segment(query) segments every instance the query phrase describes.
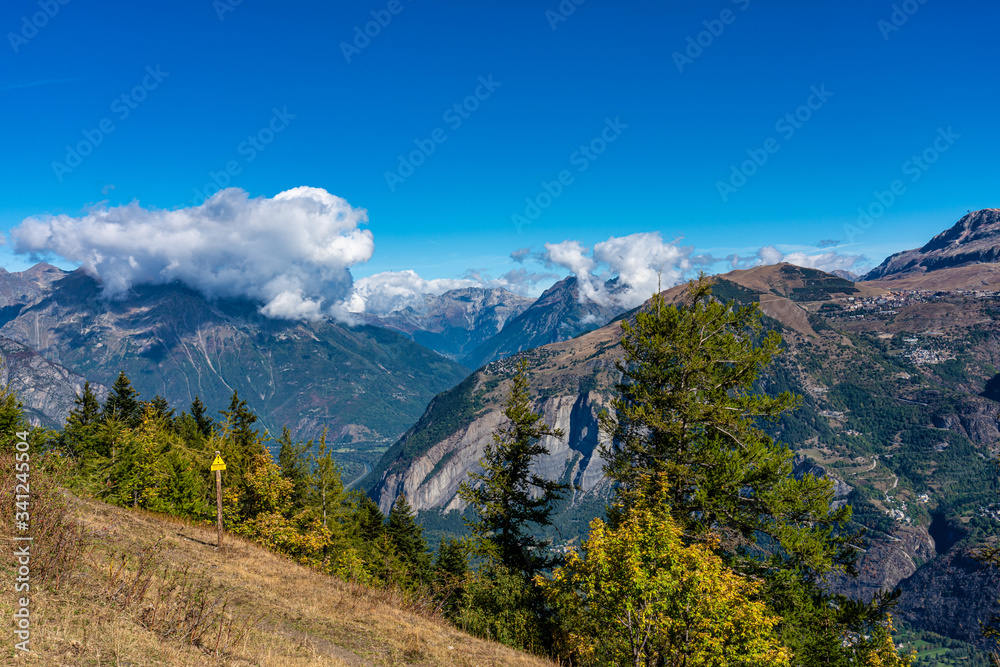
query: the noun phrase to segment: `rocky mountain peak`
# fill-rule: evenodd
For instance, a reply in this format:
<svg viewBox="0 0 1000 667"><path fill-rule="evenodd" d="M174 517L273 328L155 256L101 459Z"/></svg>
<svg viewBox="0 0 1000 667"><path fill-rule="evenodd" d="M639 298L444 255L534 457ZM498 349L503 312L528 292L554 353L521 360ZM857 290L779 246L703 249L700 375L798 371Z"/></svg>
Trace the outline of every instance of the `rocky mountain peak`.
<svg viewBox="0 0 1000 667"><path fill-rule="evenodd" d="M920 248L894 254L877 267L864 276L864 280L881 280L969 265L1000 262L1000 209L984 209L966 214L954 226L932 238L929 242Z"/></svg>

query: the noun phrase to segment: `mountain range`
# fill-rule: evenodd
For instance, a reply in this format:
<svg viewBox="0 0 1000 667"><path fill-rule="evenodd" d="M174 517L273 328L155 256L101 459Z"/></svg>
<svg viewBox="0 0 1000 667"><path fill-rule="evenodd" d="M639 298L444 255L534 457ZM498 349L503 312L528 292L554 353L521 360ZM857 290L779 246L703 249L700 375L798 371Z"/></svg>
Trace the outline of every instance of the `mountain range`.
<svg viewBox="0 0 1000 667"><path fill-rule="evenodd" d="M478 347L501 332L509 321L519 316L534 303L534 299L515 294L502 288L488 288L470 287L451 290L439 295L425 295L423 307L408 306L381 316L363 314L359 316L366 323L393 329L408 335L412 340L453 360L460 361Z"/></svg>
<svg viewBox="0 0 1000 667"><path fill-rule="evenodd" d="M985 209L969 213L963 217L951 228L937 235L921 248L895 253L865 275L864 281L883 280L896 280L935 272L941 269L974 266L1000 262L1000 245L997 240L1000 233L1000 209Z"/></svg>
<svg viewBox="0 0 1000 667"><path fill-rule="evenodd" d="M183 410L197 394L211 410L225 407L236 389L272 433L287 424L298 438L314 437L329 427L346 473L373 469L361 483L385 512L402 492L426 522L444 530L460 528L463 508L456 488L477 465L501 418L501 405L517 360L529 360L534 408L566 437L545 439L549 454L536 464L542 476L574 483L575 491L558 510L556 540L576 544L610 497L600 454L597 416L609 403L618 374L620 321L635 313L581 299L577 278L565 278L534 300L498 288L464 288L425 298L423 303L377 317L361 315L361 325L267 319L248 301L208 298L180 284L136 286L124 300L105 299L99 282L86 273L40 264L17 274L0 270L0 351L4 380L17 390L34 422L58 427L87 379L102 397L121 369L146 399L158 393ZM770 432L795 450L795 475L813 473L834 479L838 503L849 502L870 540L859 560L860 578L834 582L841 590L862 597L898 586L903 592L898 614L910 625L965 641L977 642L979 628L972 620L1000 611L992 597L979 594L995 581L969 558L974 545L1000 536L1000 488L984 462L996 454L1000 369L1000 209L973 212L920 248L895 254L858 281L849 273L831 274L783 263L718 275L713 294L725 301L759 304L768 326L782 334L786 350L760 381L763 392L794 391L803 397L802 407L773 426ZM684 285L665 291L668 300L679 299Z"/></svg>
<svg viewBox="0 0 1000 667"><path fill-rule="evenodd" d="M9 358L16 342L19 355L30 349L54 368L46 377L65 370L69 401L85 379L109 387L122 369L145 400L159 394L179 409L186 409L196 395L213 411L226 407L235 389L273 434L286 424L298 438L315 437L327 426L335 442L390 443L412 423L432 396L464 379L467 369L387 328L370 326L349 327L338 323L273 320L258 314L256 304L233 300L210 300L183 285L137 286L126 300L104 299L98 282L81 270L66 272L51 267L37 266L25 272L0 274L0 336L14 342L3 348ZM48 408L36 406L51 422L65 419L65 399Z"/></svg>
<svg viewBox="0 0 1000 667"><path fill-rule="evenodd" d="M804 397L802 407L773 426L770 433L796 451L796 475L811 472L834 479L838 503L851 503L857 525L868 530L868 544L859 559L860 578L835 581L841 591L864 598L898 586L904 591L897 611L911 626L969 642L981 641L977 621L1000 611L994 595L979 594L998 579L969 558L974 545L1000 537L1000 487L987 461L997 453L1000 385L1000 264L988 261L1000 256L1000 211L986 209L967 216L920 249L894 255L860 282L785 263L718 275L713 294L725 301L759 304L768 326L782 334L786 350L761 379L760 389L771 394L788 389ZM433 399L421 418L384 455L363 483L384 511L403 492L431 525L457 531L463 506L456 489L477 466L495 427L502 421L502 402L517 358L529 361L533 407L548 425L562 429L566 437L545 439L548 455L537 462L536 472L549 479L571 482L577 488L557 514L555 540L575 544L610 496L599 452L598 413L608 405L617 376L620 328L617 321L572 339L555 342L485 365L458 385ZM684 286L665 291L668 301L681 297ZM956 595L965 597L953 604L941 602Z"/></svg>

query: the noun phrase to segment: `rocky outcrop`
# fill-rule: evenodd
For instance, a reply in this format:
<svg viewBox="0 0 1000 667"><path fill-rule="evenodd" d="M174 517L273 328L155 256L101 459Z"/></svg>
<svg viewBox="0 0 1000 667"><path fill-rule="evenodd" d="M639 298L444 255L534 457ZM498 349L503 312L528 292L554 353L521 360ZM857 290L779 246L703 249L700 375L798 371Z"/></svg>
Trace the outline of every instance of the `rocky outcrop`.
<svg viewBox="0 0 1000 667"><path fill-rule="evenodd" d="M543 293L533 304L517 317L510 320L499 334L491 338L467 355L461 362L470 368L477 368L489 362L507 357L518 352L557 342L568 340L585 332L602 327L623 311L622 307L613 304L601 305L587 299L581 300L577 278L570 276L554 285ZM606 286L612 293L622 288L610 280Z"/></svg>
<svg viewBox="0 0 1000 667"><path fill-rule="evenodd" d="M992 400L969 396L953 407L955 411L944 414L937 414L932 417L932 422L935 427L950 430L960 434L975 442L991 446L1000 441L1000 428L997 420L1000 413L1000 407Z"/></svg>
<svg viewBox="0 0 1000 667"><path fill-rule="evenodd" d="M440 440L425 452L412 459L405 467L388 470L372 492L382 511L387 513L398 495L404 494L416 511L438 508L448 511L465 508L457 493L459 485L468 479L469 471L481 471L478 463L492 439L492 434L505 419L499 410L490 410L468 425ZM599 491L603 478L603 460L598 451L599 442L597 416L606 403L608 397L598 392L588 392L578 395L567 395L542 398L534 403L533 409L543 415L543 422L564 432L564 438L547 437L542 442L549 454L538 459L533 472L549 480L567 480L579 489L574 495L584 496Z"/></svg>
<svg viewBox="0 0 1000 667"><path fill-rule="evenodd" d="M984 209L970 213L963 217L951 228L937 235L921 248L895 253L863 277L865 281L890 279L895 277L975 264L1000 262L1000 209Z"/></svg>
<svg viewBox="0 0 1000 667"><path fill-rule="evenodd" d="M984 566L973 558L970 550L957 547L918 568L916 572L901 582L899 586L902 591L899 603L893 613L902 621L942 635L982 645L983 641L979 624L1000 613L1000 570Z"/></svg>
<svg viewBox="0 0 1000 667"><path fill-rule="evenodd" d="M23 403L26 416L33 425L58 428L63 426L70 412L75 406L74 400L78 394L82 394L85 381L83 377L47 360L30 348L7 338L0 337L0 385L9 386ZM107 390L103 385L92 383L91 387L101 401L106 396Z"/></svg>
<svg viewBox="0 0 1000 667"><path fill-rule="evenodd" d="M420 307L409 306L382 316L362 316L365 321L371 324L395 329L407 334L415 341L449 358L458 360L499 333L508 322L521 314L535 301L500 288L487 288L471 287L451 290L438 296L426 295L424 304Z"/></svg>
<svg viewBox="0 0 1000 667"><path fill-rule="evenodd" d="M856 561L858 577L838 576L833 581L833 587L839 592L857 599L868 601L878 593L891 591L903 580L917 572L919 565L935 557L934 542L923 527L911 527L898 525L891 535L877 537L870 542L865 550L860 553Z"/></svg>

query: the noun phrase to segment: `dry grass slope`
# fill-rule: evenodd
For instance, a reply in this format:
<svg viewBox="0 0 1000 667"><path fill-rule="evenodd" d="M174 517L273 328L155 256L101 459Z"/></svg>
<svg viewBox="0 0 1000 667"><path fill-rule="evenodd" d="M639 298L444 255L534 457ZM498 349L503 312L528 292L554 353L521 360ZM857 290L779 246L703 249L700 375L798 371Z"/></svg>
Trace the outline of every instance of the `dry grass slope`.
<svg viewBox="0 0 1000 667"><path fill-rule="evenodd" d="M214 530L170 517L123 509L65 494L71 516L85 527L87 538L79 559L65 574L57 589L50 580L39 590L32 586L32 654L15 653L11 632L0 654L0 663L31 665L332 665L367 666L425 665L553 667L551 662L466 635L439 618L405 609L398 595L357 586L317 573L231 535L222 551L216 550ZM6 564L2 570L0 613L10 619L15 601L13 568Z"/></svg>

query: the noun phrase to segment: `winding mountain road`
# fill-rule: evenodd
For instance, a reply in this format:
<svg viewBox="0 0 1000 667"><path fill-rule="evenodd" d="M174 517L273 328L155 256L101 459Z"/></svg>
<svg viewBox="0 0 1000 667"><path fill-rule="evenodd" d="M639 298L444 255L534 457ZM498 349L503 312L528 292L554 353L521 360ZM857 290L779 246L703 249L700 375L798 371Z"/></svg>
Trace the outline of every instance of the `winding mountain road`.
<svg viewBox="0 0 1000 667"><path fill-rule="evenodd" d="M367 464L363 462L364 472L358 477L345 486L344 489L346 491L351 489L355 485L361 481L366 475L372 471L372 467Z"/></svg>

